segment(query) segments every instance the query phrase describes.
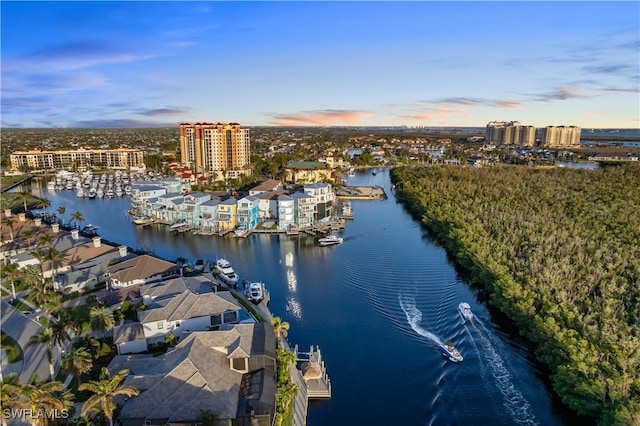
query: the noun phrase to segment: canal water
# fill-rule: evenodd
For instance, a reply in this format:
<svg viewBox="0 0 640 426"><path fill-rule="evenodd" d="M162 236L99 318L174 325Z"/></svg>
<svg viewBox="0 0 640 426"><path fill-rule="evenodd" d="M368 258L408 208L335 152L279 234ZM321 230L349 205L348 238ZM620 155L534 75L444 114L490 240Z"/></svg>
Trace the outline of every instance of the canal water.
<svg viewBox="0 0 640 426"><path fill-rule="evenodd" d="M135 248L145 248L166 259L185 258L189 260L227 258L242 278L263 281L271 292L271 311L290 323L289 340L304 352L311 345L319 345L332 383L333 399L314 403L309 406L308 424L312 426L339 425L566 425L576 422L552 397L542 373L533 363L530 351L510 329L508 322L501 324L482 301L481 295L458 273L445 252L391 195L388 169L378 169L376 175L362 170L348 180L349 185L380 185L391 198L384 200L352 201L355 219L346 223L343 245L319 248L312 237L253 235L247 238L203 236L171 233L168 229L156 225L144 228L134 226L126 212L130 205L130 199L78 199L73 191L48 191L45 181L36 179L20 188L51 200L50 211L65 205L67 221L72 212L80 211L86 220L80 225L99 225L99 233L104 239ZM465 358L463 362L455 364L442 357L437 348L437 342L452 340ZM464 322L458 312L458 304L465 301L470 304L475 316L472 322Z"/></svg>

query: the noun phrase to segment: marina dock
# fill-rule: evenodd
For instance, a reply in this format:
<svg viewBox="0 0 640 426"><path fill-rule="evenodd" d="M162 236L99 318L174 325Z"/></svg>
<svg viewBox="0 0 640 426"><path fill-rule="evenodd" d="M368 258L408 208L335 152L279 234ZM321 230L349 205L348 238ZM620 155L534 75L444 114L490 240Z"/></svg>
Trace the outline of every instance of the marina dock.
<svg viewBox="0 0 640 426"><path fill-rule="evenodd" d="M379 186L346 186L341 188L336 191L336 196L340 199L366 200L379 199L386 199L387 195L383 188Z"/></svg>

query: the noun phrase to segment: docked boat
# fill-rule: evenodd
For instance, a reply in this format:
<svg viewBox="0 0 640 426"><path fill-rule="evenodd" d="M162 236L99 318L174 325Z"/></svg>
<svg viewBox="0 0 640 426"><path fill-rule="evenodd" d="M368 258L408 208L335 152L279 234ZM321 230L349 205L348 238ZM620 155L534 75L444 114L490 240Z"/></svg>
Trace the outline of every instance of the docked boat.
<svg viewBox="0 0 640 426"><path fill-rule="evenodd" d="M97 195L97 192L95 188L90 188L86 197L90 199L95 199Z"/></svg>
<svg viewBox="0 0 640 426"><path fill-rule="evenodd" d="M255 304L259 304L264 298L265 292L265 288L263 283L259 282L253 282L249 284L247 291L247 296L249 300Z"/></svg>
<svg viewBox="0 0 640 426"><path fill-rule="evenodd" d="M461 302L458 307L458 308L463 319L463 320L468 321L472 321L474 316L470 306L467 302Z"/></svg>
<svg viewBox="0 0 640 426"><path fill-rule="evenodd" d="M199 272L203 272L205 267L205 261L202 259L197 259L194 264L194 269Z"/></svg>
<svg viewBox="0 0 640 426"><path fill-rule="evenodd" d="M219 271L220 275L219 275L222 280L228 284L232 285L234 288L237 287L238 277L231 265L229 261L225 259L218 259L215 264L215 268Z"/></svg>
<svg viewBox="0 0 640 426"><path fill-rule="evenodd" d="M155 221L151 218L146 216L135 216L133 220L133 223L137 225L146 225L151 224Z"/></svg>
<svg viewBox="0 0 640 426"><path fill-rule="evenodd" d="M327 246L340 244L343 242L343 238L338 236L334 234L331 234L327 236L319 239L318 242L321 246Z"/></svg>
<svg viewBox="0 0 640 426"><path fill-rule="evenodd" d="M81 188L77 190L77 197L79 198L83 198L85 196L84 192L82 188Z"/></svg>
<svg viewBox="0 0 640 426"><path fill-rule="evenodd" d="M91 236L96 235L98 234L98 230L99 228L100 227L89 224L83 228L80 232L85 235Z"/></svg>
<svg viewBox="0 0 640 426"><path fill-rule="evenodd" d="M439 345L439 347L443 356L448 359L452 362L460 362L464 360L460 352L455 348L454 344L450 341L446 342L446 343Z"/></svg>

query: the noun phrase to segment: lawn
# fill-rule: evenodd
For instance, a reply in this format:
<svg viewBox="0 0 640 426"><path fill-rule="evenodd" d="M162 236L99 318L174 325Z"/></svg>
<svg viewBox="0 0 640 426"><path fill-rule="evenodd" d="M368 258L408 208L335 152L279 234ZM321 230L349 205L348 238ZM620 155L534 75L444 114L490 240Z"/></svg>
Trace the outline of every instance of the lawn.
<svg viewBox="0 0 640 426"><path fill-rule="evenodd" d="M32 309L30 307L19 300L17 299L16 299L9 302L14 307L22 312L31 312Z"/></svg>

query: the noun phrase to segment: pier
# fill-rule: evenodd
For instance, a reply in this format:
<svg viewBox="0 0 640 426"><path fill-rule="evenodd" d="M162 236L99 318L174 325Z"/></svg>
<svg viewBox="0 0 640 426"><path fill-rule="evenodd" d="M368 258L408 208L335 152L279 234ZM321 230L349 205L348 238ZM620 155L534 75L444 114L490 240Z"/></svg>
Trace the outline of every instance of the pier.
<svg viewBox="0 0 640 426"><path fill-rule="evenodd" d="M336 191L336 196L340 199L346 199L363 200L382 199L386 199L387 195L382 187L378 186L346 186L341 188Z"/></svg>

